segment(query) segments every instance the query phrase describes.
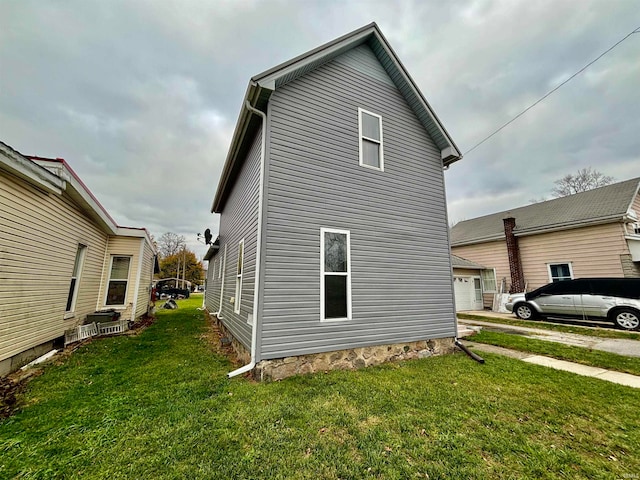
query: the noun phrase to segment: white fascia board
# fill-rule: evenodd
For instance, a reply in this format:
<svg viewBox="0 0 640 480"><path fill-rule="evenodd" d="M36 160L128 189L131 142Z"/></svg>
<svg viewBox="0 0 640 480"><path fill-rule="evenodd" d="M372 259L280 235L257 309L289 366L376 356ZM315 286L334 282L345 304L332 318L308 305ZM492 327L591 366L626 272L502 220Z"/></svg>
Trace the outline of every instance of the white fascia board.
<svg viewBox="0 0 640 480"><path fill-rule="evenodd" d="M60 195L66 186L65 181L36 163L20 154L4 144L0 143L0 168L1 168L48 192Z"/></svg>
<svg viewBox="0 0 640 480"><path fill-rule="evenodd" d="M307 65L322 59L324 57L330 57L343 48L348 45L356 45L360 43L369 36L375 33L375 27L370 27L365 30L327 47L323 46L318 47L318 48L293 59L280 67L274 67L276 70L271 73L266 72L252 78L260 87L272 90L275 90L275 84L278 78L286 76L299 69Z"/></svg>
<svg viewBox="0 0 640 480"><path fill-rule="evenodd" d="M65 165L64 175L68 178L66 191L69 191L69 187L71 187L72 192L76 194L76 198L81 200L85 207L93 211L109 231L108 233L116 236L118 227L114 220L110 217L99 203L88 190L86 186L81 183L76 177L67 170Z"/></svg>

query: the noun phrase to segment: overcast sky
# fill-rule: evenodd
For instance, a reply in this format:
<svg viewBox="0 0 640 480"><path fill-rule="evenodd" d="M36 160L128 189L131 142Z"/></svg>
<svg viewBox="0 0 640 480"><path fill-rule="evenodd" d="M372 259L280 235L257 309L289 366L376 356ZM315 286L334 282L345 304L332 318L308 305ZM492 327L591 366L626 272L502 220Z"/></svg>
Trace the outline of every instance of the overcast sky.
<svg viewBox="0 0 640 480"><path fill-rule="evenodd" d="M636 0L377 1L174 1L0 0L0 139L23 154L65 158L120 225L147 227L157 238L168 230L184 235L200 257L206 249L194 239L206 227L217 233L219 217L209 212L249 77L375 20L461 150L465 151L640 25L640 3ZM548 196L554 180L588 165L620 181L640 175L640 32L631 37L491 140L469 153L445 173L450 218L453 222L527 204L530 199Z"/></svg>

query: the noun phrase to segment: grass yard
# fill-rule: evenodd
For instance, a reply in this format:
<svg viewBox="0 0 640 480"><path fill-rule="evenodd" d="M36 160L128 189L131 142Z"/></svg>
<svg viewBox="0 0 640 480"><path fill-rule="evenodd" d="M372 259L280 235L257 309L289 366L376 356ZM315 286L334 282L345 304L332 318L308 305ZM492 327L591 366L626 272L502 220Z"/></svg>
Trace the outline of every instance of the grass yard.
<svg viewBox="0 0 640 480"><path fill-rule="evenodd" d="M456 316L464 322L465 319L474 320L479 320L494 323L532 328L536 328L568 333L572 333L597 337L606 338L618 338L636 340L640 340L640 332L630 332L619 330L596 327L585 327L559 324L537 320L531 321L519 320L514 317L513 319L458 313Z"/></svg>
<svg viewBox="0 0 640 480"><path fill-rule="evenodd" d="M32 381L21 399L25 407L16 416L0 421L0 478L219 479L453 479L635 478L640 472L640 391L607 382L557 371L495 355L486 355L487 364L481 365L460 354L363 369L297 377L274 383L258 384L244 378L226 379L233 366L206 343L207 324L197 309L202 297L179 301L180 310L159 312L158 321L138 336L107 338L89 343L59 365L47 366L43 375Z"/></svg>
<svg viewBox="0 0 640 480"><path fill-rule="evenodd" d="M630 357L597 350L591 350L581 347L565 345L558 343L530 338L518 335L488 331L484 330L468 338L469 341L494 345L520 351L542 355L596 367L608 369L640 376L640 357Z"/></svg>

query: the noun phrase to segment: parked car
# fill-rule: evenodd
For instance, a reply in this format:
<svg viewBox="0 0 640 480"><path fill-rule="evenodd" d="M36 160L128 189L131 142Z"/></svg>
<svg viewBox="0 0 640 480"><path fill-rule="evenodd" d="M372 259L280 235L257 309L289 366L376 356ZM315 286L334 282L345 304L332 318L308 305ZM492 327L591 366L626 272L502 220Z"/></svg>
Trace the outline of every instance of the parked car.
<svg viewBox="0 0 640 480"><path fill-rule="evenodd" d="M507 310L512 311L520 319L531 319L542 316L571 317L577 317L587 319L607 319L613 322L617 327L627 330L638 330L640 326L640 278L590 278L561 281L548 284L531 292L515 294L510 296L506 305Z"/></svg>

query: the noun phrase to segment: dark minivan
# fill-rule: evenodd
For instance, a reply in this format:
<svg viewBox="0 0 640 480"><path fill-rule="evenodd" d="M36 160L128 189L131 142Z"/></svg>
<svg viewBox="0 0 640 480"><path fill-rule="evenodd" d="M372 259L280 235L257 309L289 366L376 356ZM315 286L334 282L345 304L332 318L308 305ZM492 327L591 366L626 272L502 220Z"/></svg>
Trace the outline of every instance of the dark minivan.
<svg viewBox="0 0 640 480"><path fill-rule="evenodd" d="M539 316L577 317L587 319L608 319L620 328L627 330L637 330L640 326L640 278L584 278L551 283L525 294L515 294L506 307L515 313L518 318L529 319Z"/></svg>

